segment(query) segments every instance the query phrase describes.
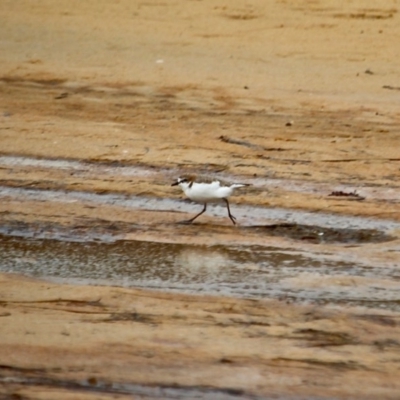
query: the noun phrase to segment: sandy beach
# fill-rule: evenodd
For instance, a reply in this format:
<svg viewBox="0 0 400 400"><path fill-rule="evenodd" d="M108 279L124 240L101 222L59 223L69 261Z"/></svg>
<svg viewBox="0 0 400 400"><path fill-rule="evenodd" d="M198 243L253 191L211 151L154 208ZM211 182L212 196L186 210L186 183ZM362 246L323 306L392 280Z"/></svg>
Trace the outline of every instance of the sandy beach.
<svg viewBox="0 0 400 400"><path fill-rule="evenodd" d="M400 246L399 123L400 87L399 2L269 1L142 1L28 2L5 2L0 12L0 201L1 240L8 238L102 238L197 246L260 246L328 258L340 266L350 262L388 271L379 282L355 275L336 282L347 294L363 285L396 291L399 285ZM390 307L363 308L359 304L299 303L283 296L250 299L102 285L76 285L2 270L0 296L0 397L26 399L175 398L268 399L397 399L399 391L400 313L396 308L400 298L389 299ZM170 185L182 173L216 176L250 184L231 199L232 212L239 217L235 228L222 209L205 213L192 226L177 223L201 210L201 205L186 206L182 192ZM312 223L288 221L274 210L316 216ZM318 215L333 216L328 229L318 222ZM360 227L351 228L344 221L359 217ZM125 198L136 201L137 206L120 206Z"/></svg>

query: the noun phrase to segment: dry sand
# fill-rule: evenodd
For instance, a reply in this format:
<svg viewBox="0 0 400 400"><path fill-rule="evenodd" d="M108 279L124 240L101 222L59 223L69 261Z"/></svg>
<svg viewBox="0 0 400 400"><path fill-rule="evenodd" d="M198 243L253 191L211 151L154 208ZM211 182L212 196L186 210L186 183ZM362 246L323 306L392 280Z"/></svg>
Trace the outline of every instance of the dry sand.
<svg viewBox="0 0 400 400"><path fill-rule="evenodd" d="M107 1L31 2L25 0L3 2L0 12L0 155L127 164L156 172L155 177L93 176L90 180L58 169L36 169L26 166L0 169L0 184L11 187L76 190L181 198L180 192L171 190L170 182L179 172L220 173L240 179L273 182L273 186L256 185L234 199L236 203L367 216L399 221L399 169L400 75L398 67L400 26L399 1L239 1ZM0 292L2 306L0 334L1 395L22 399L125 398L130 389L139 398L187 398L191 396L233 398L280 395L284 398L399 398L400 315L375 311L367 315L354 310L335 310L270 302L185 296L114 288L60 286L3 274ZM182 219L177 213L139 213L112 216L107 209L88 210L80 204L71 204L60 210L58 205L5 198L0 204L2 222L70 224L76 218L131 219L144 226ZM198 225L212 233L216 225L229 226L230 220L217 221L207 214ZM140 239L162 240L150 229L142 230ZM190 241L197 236L193 226L182 232ZM400 262L398 253L381 254L382 258ZM229 230L230 241L240 241L240 231ZM332 191L360 194L356 196L329 196ZM166 238L174 234L169 225L161 234ZM156 391L160 388L175 388L176 393Z"/></svg>

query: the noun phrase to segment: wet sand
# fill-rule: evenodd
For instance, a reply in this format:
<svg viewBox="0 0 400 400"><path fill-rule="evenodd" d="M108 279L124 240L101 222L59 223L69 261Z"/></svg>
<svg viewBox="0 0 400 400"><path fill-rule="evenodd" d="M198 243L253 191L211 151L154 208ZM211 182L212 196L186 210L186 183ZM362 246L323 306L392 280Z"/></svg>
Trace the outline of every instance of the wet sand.
<svg viewBox="0 0 400 400"><path fill-rule="evenodd" d="M356 1L340 6L333 2L254 2L232 1L223 6L209 0L186 2L131 2L124 0L114 4L90 1L64 4L45 1L33 5L25 0L2 7L0 83L0 205L1 235L29 237L54 237L58 235L107 238L201 245L254 245L296 249L383 268L400 266L399 162L398 137L400 90L398 34L400 30L398 5ZM1 274L1 394L26 398L108 398L123 398L133 394L143 398L267 398L272 395L282 398L398 398L399 315L398 311L333 306L288 304L287 299L252 300L166 293L126 288L63 285L30 279L19 275ZM190 226L177 223L197 212L199 206L189 206L178 189L169 186L178 175L189 172L251 183L231 199L232 212L239 217L235 228L222 210L210 210ZM331 224L334 240L321 242L303 220L293 223L294 214L305 211L315 214L317 233L328 227L321 222L324 215L349 217ZM366 219L368 226L379 220L378 232L356 236L357 240L337 240L340 229L348 229L354 215ZM111 195L108 203L95 196ZM344 288L363 284L346 281ZM399 282L390 276L392 288Z"/></svg>
<svg viewBox="0 0 400 400"><path fill-rule="evenodd" d="M178 295L122 288L61 286L3 274L2 279L1 367L2 377L13 377L8 381L3 381L2 391L29 398L71 398L71 393L82 398L98 398L100 392L111 397L126 398L133 394L145 398L190 398L195 395L208 399L255 398L345 398L396 398L398 389L399 315L386 312L364 312L331 310L318 306L300 307L282 302Z"/></svg>

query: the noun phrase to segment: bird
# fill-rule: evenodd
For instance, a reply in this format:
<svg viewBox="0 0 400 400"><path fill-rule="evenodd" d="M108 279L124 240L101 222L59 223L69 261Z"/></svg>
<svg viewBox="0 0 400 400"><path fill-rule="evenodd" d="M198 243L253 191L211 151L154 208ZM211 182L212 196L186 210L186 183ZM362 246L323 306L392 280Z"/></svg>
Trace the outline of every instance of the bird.
<svg viewBox="0 0 400 400"><path fill-rule="evenodd" d="M229 204L228 197L232 195L235 189L247 186L250 184L235 183L230 185L223 185L220 181L215 179L210 181L205 180L200 181L196 181L196 177L192 175L186 175L178 178L171 186L180 186L180 187L188 198L193 201L199 203L204 204L202 211L187 221L188 223L192 222L206 211L208 202L215 202L224 201L227 207L229 217L233 224L236 225L236 218L231 214Z"/></svg>

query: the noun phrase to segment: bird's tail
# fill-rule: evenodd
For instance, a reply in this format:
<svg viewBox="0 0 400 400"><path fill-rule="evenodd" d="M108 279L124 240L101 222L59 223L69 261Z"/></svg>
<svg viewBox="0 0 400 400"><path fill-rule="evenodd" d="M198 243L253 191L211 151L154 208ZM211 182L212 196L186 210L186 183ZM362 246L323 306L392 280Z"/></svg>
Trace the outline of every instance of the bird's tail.
<svg viewBox="0 0 400 400"><path fill-rule="evenodd" d="M236 183L234 185L233 183L230 187L234 189L247 186L250 186L250 184Z"/></svg>

